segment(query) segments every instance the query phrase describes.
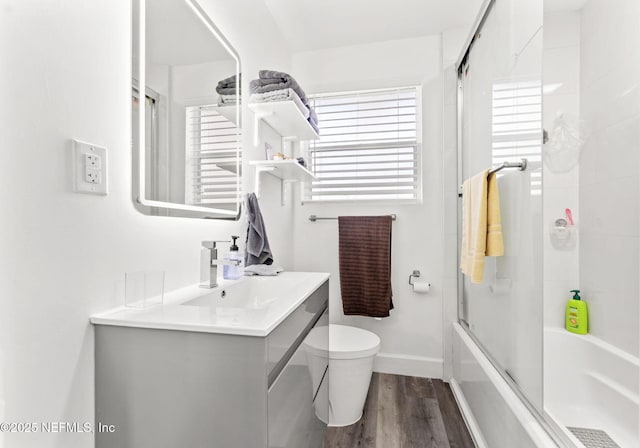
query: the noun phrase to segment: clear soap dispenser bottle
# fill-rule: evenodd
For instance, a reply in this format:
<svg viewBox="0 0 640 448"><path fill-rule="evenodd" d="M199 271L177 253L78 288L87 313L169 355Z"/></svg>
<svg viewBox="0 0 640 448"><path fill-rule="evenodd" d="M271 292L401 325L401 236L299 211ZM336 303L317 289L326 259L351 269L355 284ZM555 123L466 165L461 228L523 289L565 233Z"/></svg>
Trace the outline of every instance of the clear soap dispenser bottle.
<svg viewBox="0 0 640 448"><path fill-rule="evenodd" d="M223 269L223 278L226 279L236 280L242 277L244 273L243 262L243 256L238 247L236 241L240 236L232 236L233 242L227 256L223 259L230 264L224 264Z"/></svg>

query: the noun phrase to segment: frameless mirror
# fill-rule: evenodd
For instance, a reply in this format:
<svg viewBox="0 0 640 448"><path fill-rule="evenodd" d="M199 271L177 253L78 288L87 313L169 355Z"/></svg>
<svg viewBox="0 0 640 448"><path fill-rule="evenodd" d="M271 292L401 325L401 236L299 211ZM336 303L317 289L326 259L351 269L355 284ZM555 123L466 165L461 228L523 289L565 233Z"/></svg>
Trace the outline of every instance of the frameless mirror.
<svg viewBox="0 0 640 448"><path fill-rule="evenodd" d="M240 63L238 55L195 0L132 0L132 107L133 191L135 207L145 214L204 218L237 219L240 213L241 187Z"/></svg>

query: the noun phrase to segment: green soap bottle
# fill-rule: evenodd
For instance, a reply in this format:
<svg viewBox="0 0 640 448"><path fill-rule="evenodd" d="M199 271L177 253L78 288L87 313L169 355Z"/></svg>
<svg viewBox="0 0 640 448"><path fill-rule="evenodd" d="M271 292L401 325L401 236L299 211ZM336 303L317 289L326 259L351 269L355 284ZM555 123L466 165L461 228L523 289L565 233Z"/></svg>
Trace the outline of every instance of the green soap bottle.
<svg viewBox="0 0 640 448"><path fill-rule="evenodd" d="M579 290L571 290L574 294L573 298L569 300L566 307L565 324L566 330L578 334L585 335L588 331L588 311L587 304L580 299Z"/></svg>

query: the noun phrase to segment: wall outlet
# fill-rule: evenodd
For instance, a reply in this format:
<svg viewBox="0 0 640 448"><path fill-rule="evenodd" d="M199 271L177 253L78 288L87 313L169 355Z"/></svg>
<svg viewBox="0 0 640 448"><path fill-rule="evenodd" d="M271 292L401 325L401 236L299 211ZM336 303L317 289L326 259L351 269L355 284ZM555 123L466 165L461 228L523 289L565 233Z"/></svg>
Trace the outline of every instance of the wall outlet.
<svg viewBox="0 0 640 448"><path fill-rule="evenodd" d="M88 168L96 169L97 170L101 169L101 157L98 155L94 153L89 153L85 154L85 163Z"/></svg>
<svg viewBox="0 0 640 448"><path fill-rule="evenodd" d="M85 174L85 181L89 183L96 184L100 184L102 179L101 178L101 172L98 170L90 169L86 169Z"/></svg>
<svg viewBox="0 0 640 448"><path fill-rule="evenodd" d="M74 191L81 193L106 195L108 191L107 186L107 148L76 140L72 140L72 145L74 172Z"/></svg>

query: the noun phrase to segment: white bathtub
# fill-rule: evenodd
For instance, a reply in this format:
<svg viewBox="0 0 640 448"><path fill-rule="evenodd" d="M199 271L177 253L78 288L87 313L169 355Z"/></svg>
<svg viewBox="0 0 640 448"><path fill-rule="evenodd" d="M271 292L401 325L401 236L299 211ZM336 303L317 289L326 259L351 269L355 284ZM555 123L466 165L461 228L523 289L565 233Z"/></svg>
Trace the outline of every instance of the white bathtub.
<svg viewBox="0 0 640 448"><path fill-rule="evenodd" d="M552 431L569 446L584 447L567 429L568 426L605 430L621 448L640 448L639 431L639 416L640 360L590 335L582 336L569 333L563 329L547 328L544 333L544 400L546 428ZM454 354L452 387L478 448L542 448L557 447L539 421L520 400L480 349L459 324L454 323Z"/></svg>
<svg viewBox="0 0 640 448"><path fill-rule="evenodd" d="M478 448L549 448L557 446L534 416L502 377L460 324L454 323L454 332L453 377L450 382L453 390L475 442Z"/></svg>
<svg viewBox="0 0 640 448"><path fill-rule="evenodd" d="M545 411L558 425L559 429L566 431L566 426L594 428L604 430L623 448L636 448L640 446L639 431L639 378L640 364L639 359L591 335L576 335L559 328L546 328L544 334L544 401Z"/></svg>

